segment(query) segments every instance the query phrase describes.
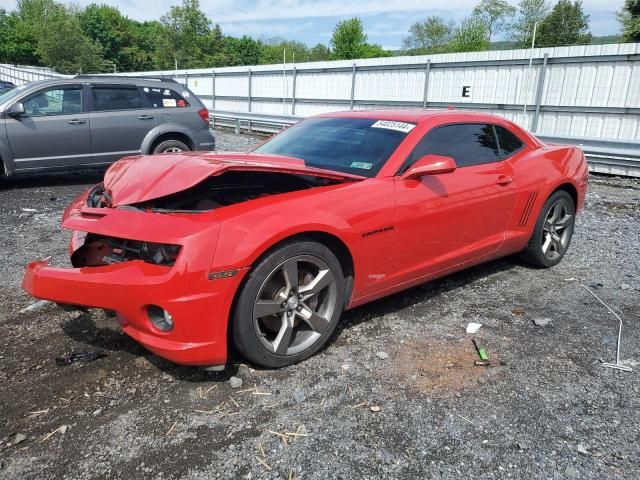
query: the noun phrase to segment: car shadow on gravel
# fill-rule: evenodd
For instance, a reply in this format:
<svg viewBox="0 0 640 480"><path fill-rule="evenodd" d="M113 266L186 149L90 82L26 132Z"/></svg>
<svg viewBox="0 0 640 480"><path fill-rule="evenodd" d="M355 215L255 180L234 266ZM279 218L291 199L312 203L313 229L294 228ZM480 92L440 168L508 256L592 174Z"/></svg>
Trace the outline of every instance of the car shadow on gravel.
<svg viewBox="0 0 640 480"><path fill-rule="evenodd" d="M481 279L518 267L533 268L517 259L514 255L482 264L481 264L459 272L434 280L425 283L383 298L345 312L328 344L335 342L344 330L351 328L369 320L374 317L380 317L401 311L416 304L428 301L448 292L463 288Z"/></svg>
<svg viewBox="0 0 640 480"><path fill-rule="evenodd" d="M217 381L224 382L237 373L239 364L231 357L224 372L209 372L197 367L185 366L176 364L157 356L120 330L116 317L106 315L98 310L93 310L81 313L73 319L63 322L61 327L65 335L78 342L108 354L117 352L121 352L137 358L144 358L157 369L172 376L175 380L182 380L190 382L206 382Z"/></svg>

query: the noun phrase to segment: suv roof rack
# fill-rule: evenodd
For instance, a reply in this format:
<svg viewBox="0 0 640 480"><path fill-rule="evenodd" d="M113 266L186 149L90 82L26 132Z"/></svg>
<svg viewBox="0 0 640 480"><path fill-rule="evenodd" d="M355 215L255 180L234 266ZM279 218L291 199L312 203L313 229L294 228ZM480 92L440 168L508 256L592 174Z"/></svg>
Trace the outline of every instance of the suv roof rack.
<svg viewBox="0 0 640 480"><path fill-rule="evenodd" d="M77 75L73 78L82 79L131 79L142 80L163 81L167 82L178 83L175 79L169 77L157 76L129 76L121 75L123 76L115 75Z"/></svg>

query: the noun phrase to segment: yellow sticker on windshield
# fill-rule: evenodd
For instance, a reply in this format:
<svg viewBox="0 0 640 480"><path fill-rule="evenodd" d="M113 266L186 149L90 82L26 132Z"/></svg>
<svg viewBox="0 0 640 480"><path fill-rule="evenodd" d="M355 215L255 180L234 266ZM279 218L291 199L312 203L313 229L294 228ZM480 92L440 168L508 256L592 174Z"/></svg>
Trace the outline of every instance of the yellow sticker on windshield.
<svg viewBox="0 0 640 480"><path fill-rule="evenodd" d="M394 130L406 133L410 132L416 125L414 124L402 122L386 120L378 120L370 127L375 128L380 128Z"/></svg>

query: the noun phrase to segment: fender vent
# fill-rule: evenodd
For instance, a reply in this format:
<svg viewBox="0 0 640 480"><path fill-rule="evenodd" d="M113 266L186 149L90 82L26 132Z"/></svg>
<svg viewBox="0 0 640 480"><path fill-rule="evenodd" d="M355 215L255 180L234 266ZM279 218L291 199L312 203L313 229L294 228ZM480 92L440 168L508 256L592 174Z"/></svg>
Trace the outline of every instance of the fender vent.
<svg viewBox="0 0 640 480"><path fill-rule="evenodd" d="M517 227L524 227L527 223L532 210L534 204L538 194L537 192L530 193L519 222Z"/></svg>

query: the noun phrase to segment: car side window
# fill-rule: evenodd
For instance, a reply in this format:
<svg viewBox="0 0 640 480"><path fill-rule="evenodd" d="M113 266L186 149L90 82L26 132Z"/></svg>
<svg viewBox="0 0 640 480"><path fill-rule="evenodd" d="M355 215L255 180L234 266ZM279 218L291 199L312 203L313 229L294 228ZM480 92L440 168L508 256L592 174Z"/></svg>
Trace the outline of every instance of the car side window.
<svg viewBox="0 0 640 480"><path fill-rule="evenodd" d="M502 158L506 158L510 156L523 147L524 143L516 136L505 128L496 125L495 128L498 141L501 152Z"/></svg>
<svg viewBox="0 0 640 480"><path fill-rule="evenodd" d="M187 107L190 105L185 98L172 89L151 87L144 87L143 91L149 102L154 108L178 108Z"/></svg>
<svg viewBox="0 0 640 480"><path fill-rule="evenodd" d="M495 135L493 125L469 123L442 126L430 130L416 146L407 159L403 170L405 170L421 157L430 154L453 157L458 168L501 161L501 157Z"/></svg>
<svg viewBox="0 0 640 480"><path fill-rule="evenodd" d="M53 116L58 115L73 114L82 112L82 86L61 87L57 86L40 92L24 101L25 114L31 117L44 116Z"/></svg>
<svg viewBox="0 0 640 480"><path fill-rule="evenodd" d="M143 108L141 95L137 87L133 86L109 86L93 85L91 89L93 104L92 111L105 111L124 110L139 109Z"/></svg>

